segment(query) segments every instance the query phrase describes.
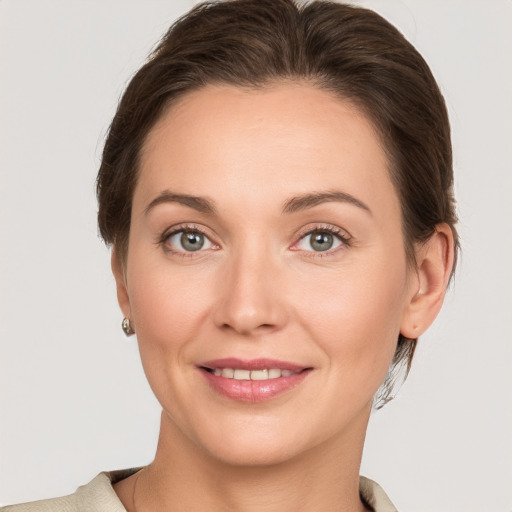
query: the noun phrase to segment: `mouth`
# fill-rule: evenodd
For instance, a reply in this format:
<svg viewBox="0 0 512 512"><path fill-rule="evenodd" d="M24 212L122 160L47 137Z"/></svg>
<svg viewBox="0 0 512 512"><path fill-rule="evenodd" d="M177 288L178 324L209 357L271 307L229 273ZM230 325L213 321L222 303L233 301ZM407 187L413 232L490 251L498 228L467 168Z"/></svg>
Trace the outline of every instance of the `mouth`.
<svg viewBox="0 0 512 512"><path fill-rule="evenodd" d="M205 377L210 387L225 397L238 401L249 402L261 402L275 397L298 386L314 368L303 366L288 362L267 359L249 360L244 360L229 358L202 363L198 367Z"/></svg>
<svg viewBox="0 0 512 512"><path fill-rule="evenodd" d="M297 373L290 370L275 368L256 370L248 370L237 368L212 368L203 367L204 370L213 374L216 376L220 376L225 378L239 380L255 380L259 381L270 380L284 377L288 377Z"/></svg>

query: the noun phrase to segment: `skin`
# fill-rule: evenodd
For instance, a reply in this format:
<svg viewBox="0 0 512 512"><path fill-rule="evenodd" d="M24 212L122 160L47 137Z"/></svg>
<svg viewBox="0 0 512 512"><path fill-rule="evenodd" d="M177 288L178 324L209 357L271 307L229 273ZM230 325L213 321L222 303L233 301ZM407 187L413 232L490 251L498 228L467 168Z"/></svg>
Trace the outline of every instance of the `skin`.
<svg viewBox="0 0 512 512"><path fill-rule="evenodd" d="M122 261L114 251L112 262L121 309L136 330L143 365L150 384L163 409L160 438L155 461L142 472L114 486L127 510L335 511L364 511L358 492L359 467L372 400L390 365L399 333L415 339L431 324L441 306L453 259L451 229L442 224L428 243L416 248L417 266L413 268L406 261L399 199L390 179L386 155L370 121L350 103L309 85L287 83L256 90L212 85L189 94L168 110L149 133L142 155L139 180L134 194L128 253ZM250 359L265 357L294 362L313 369L299 386L267 401L252 404L230 400L210 388L197 366L204 361L227 357ZM341 200L325 200L293 212L283 213L283 205L292 198L336 191L352 196L368 208ZM204 198L215 206L215 213L203 212L178 202L163 201L147 211L148 206L165 191ZM201 231L208 237L203 250L187 253L179 244L180 235L165 238L171 228L178 230L184 226ZM314 251L308 232L330 228L338 230L332 250Z"/></svg>

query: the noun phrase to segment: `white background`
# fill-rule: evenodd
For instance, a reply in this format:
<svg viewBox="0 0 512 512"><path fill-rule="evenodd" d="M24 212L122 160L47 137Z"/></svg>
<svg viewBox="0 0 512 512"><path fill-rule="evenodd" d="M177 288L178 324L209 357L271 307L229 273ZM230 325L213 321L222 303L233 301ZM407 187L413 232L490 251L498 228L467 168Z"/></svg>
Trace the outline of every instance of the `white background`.
<svg viewBox="0 0 512 512"><path fill-rule="evenodd" d="M104 135L125 84L173 19L193 5L194 1L0 0L0 504L37 499L70 493L101 471L149 463L154 454L160 410L143 376L134 337L128 342L122 334L107 250L96 237L94 183ZM400 510L419 512L510 512L512 508L512 264L512 156L512 2L508 0L376 0L362 4L375 8L400 28L429 62L445 95L452 119L457 192L463 253L454 287L446 299L444 311L420 344L411 376L396 400L372 417L361 472L381 483Z"/></svg>

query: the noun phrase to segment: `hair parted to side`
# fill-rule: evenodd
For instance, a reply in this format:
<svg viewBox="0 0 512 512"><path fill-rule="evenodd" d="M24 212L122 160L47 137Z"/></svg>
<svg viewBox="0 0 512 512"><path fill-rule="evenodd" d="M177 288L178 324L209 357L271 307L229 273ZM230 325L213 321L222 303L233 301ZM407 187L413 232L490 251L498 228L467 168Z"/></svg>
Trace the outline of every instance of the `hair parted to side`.
<svg viewBox="0 0 512 512"><path fill-rule="evenodd" d="M224 84L254 88L269 86L277 82L298 81L332 92L360 108L373 123L388 154L390 176L401 202L405 248L410 263L414 265L414 245L429 240L439 223L447 223L453 231L456 250L458 243L453 185L452 157L449 122L445 103L435 79L423 58L395 27L373 11L329 1L317 1L303 4L296 0L232 0L199 4L172 25L146 63L134 76L121 99L107 136L97 180L99 232L107 244L113 244L120 259L125 258L128 245L132 199L137 180L140 153L148 134L166 108L187 93L210 84ZM391 367L376 399L379 408L392 398L394 381L402 368L406 378L418 340L400 337Z"/></svg>

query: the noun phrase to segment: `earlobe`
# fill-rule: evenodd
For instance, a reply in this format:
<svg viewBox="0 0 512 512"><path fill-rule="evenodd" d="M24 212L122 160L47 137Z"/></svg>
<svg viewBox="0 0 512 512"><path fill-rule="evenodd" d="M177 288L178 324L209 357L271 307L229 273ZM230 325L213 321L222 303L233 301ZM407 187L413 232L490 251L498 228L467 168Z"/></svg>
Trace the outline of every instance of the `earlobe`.
<svg viewBox="0 0 512 512"><path fill-rule="evenodd" d="M405 309L400 332L405 338L415 339L425 332L428 327L432 324L441 309L454 263L454 242L452 230L447 224L443 223L436 226L435 232L427 242L417 247L416 254L416 277L414 281L415 289L411 290L410 297Z"/></svg>
<svg viewBox="0 0 512 512"><path fill-rule="evenodd" d="M120 308L125 318L131 318L131 310L129 296L127 287L125 267L115 248L113 248L111 256L111 267L116 282L117 296Z"/></svg>

